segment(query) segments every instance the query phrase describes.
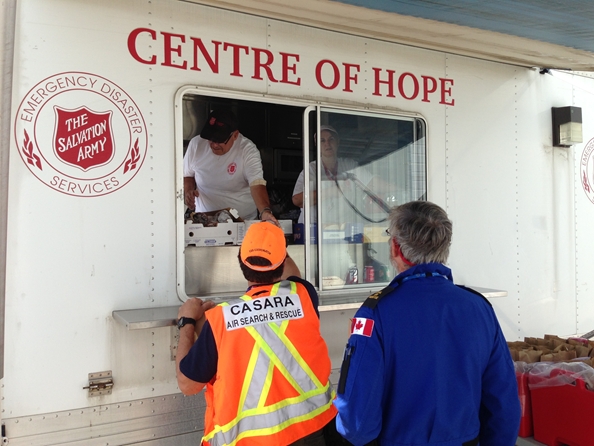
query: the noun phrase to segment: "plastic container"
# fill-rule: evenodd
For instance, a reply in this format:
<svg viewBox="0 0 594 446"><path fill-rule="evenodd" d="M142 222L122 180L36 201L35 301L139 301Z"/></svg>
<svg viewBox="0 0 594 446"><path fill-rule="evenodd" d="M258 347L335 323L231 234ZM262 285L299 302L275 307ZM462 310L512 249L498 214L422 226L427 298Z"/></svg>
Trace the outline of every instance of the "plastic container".
<svg viewBox="0 0 594 446"><path fill-rule="evenodd" d="M528 381L528 374L516 372L516 376L518 388L518 392L521 408L521 415L520 426L518 436L521 437L529 437L533 436L533 424L532 407L531 396Z"/></svg>
<svg viewBox="0 0 594 446"><path fill-rule="evenodd" d="M530 392L532 408L534 439L549 446L590 446L594 444L594 431L591 423L594 418L594 391L588 390L583 379L576 379L574 384L567 384L559 386L531 388ZM532 375L529 380L532 384Z"/></svg>

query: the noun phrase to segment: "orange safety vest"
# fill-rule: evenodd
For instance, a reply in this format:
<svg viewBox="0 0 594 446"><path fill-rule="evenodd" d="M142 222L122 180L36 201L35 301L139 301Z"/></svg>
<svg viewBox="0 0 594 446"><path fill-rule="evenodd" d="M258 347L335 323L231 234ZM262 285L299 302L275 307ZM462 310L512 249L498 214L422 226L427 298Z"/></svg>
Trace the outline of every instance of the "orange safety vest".
<svg viewBox="0 0 594 446"><path fill-rule="evenodd" d="M299 283L283 281L272 285L255 286L239 299L224 303L206 313L218 349L218 363L216 376L206 387L206 408L203 444L213 446L234 445L241 446L269 444L274 445L287 445L320 429L333 419L337 412L332 403L335 394L329 380L331 365L327 347L320 333L320 322L305 286Z"/></svg>

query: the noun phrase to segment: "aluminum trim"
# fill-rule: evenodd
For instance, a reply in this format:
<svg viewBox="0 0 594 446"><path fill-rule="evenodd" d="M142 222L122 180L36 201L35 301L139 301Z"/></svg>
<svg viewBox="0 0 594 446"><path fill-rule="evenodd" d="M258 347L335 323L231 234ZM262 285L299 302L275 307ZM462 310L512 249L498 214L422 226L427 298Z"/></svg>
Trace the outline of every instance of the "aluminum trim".
<svg viewBox="0 0 594 446"><path fill-rule="evenodd" d="M159 438L196 432L203 430L203 422L206 405L203 391L194 396L188 397L177 394L89 407L45 414L3 419L8 440L10 445L46 446L62 444L85 446L127 444Z"/></svg>

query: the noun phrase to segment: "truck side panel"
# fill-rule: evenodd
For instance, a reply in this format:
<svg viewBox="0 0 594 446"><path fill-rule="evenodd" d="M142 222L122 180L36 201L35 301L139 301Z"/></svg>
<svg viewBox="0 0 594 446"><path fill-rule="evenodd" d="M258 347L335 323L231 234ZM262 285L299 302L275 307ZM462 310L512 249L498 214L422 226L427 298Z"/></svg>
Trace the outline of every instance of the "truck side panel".
<svg viewBox="0 0 594 446"><path fill-rule="evenodd" d="M427 198L443 206L455 223L450 265L457 283L507 291L507 297L491 299L508 341L548 333L570 335L594 329L594 304L591 299L594 240L590 228L594 215L594 203L585 186L594 182L591 152L594 79L576 74L541 74L537 70L461 57L177 1L22 0L17 7L8 196L5 305L4 372L1 388L1 416L12 444L42 444L48 432L55 445L74 437L81 444L102 444L97 435L110 435L110 445L134 441L153 442L151 426L172 445L194 440L202 428L203 398L181 399L175 377L176 329L165 327L129 330L111 316L115 310L179 306L177 267L183 257L177 235L183 218L175 213L182 185L182 148L175 143L183 128L175 93L190 85L210 96L287 103L297 106L324 105L352 110L420 117L427 122ZM551 108L569 105L582 107L584 143L567 148L551 147ZM335 381L354 308L322 312L322 329L332 354ZM89 374L111 370L115 381L110 394L88 396ZM97 123L86 149L73 155L68 147L80 146L82 135L76 128L89 120ZM179 415L180 427L174 434L164 427Z"/></svg>

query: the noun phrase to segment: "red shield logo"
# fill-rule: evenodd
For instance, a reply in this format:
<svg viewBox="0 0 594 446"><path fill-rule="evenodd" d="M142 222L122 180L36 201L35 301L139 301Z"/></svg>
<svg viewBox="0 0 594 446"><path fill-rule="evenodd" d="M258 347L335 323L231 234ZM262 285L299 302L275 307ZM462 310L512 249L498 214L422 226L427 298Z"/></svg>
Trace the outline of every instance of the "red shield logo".
<svg viewBox="0 0 594 446"><path fill-rule="evenodd" d="M100 112L95 112L84 106L73 110L65 109L54 105L56 120L54 131L54 151L57 157L66 164L79 168L84 171L104 165L110 162L113 158L115 149L112 128L112 111Z"/></svg>

